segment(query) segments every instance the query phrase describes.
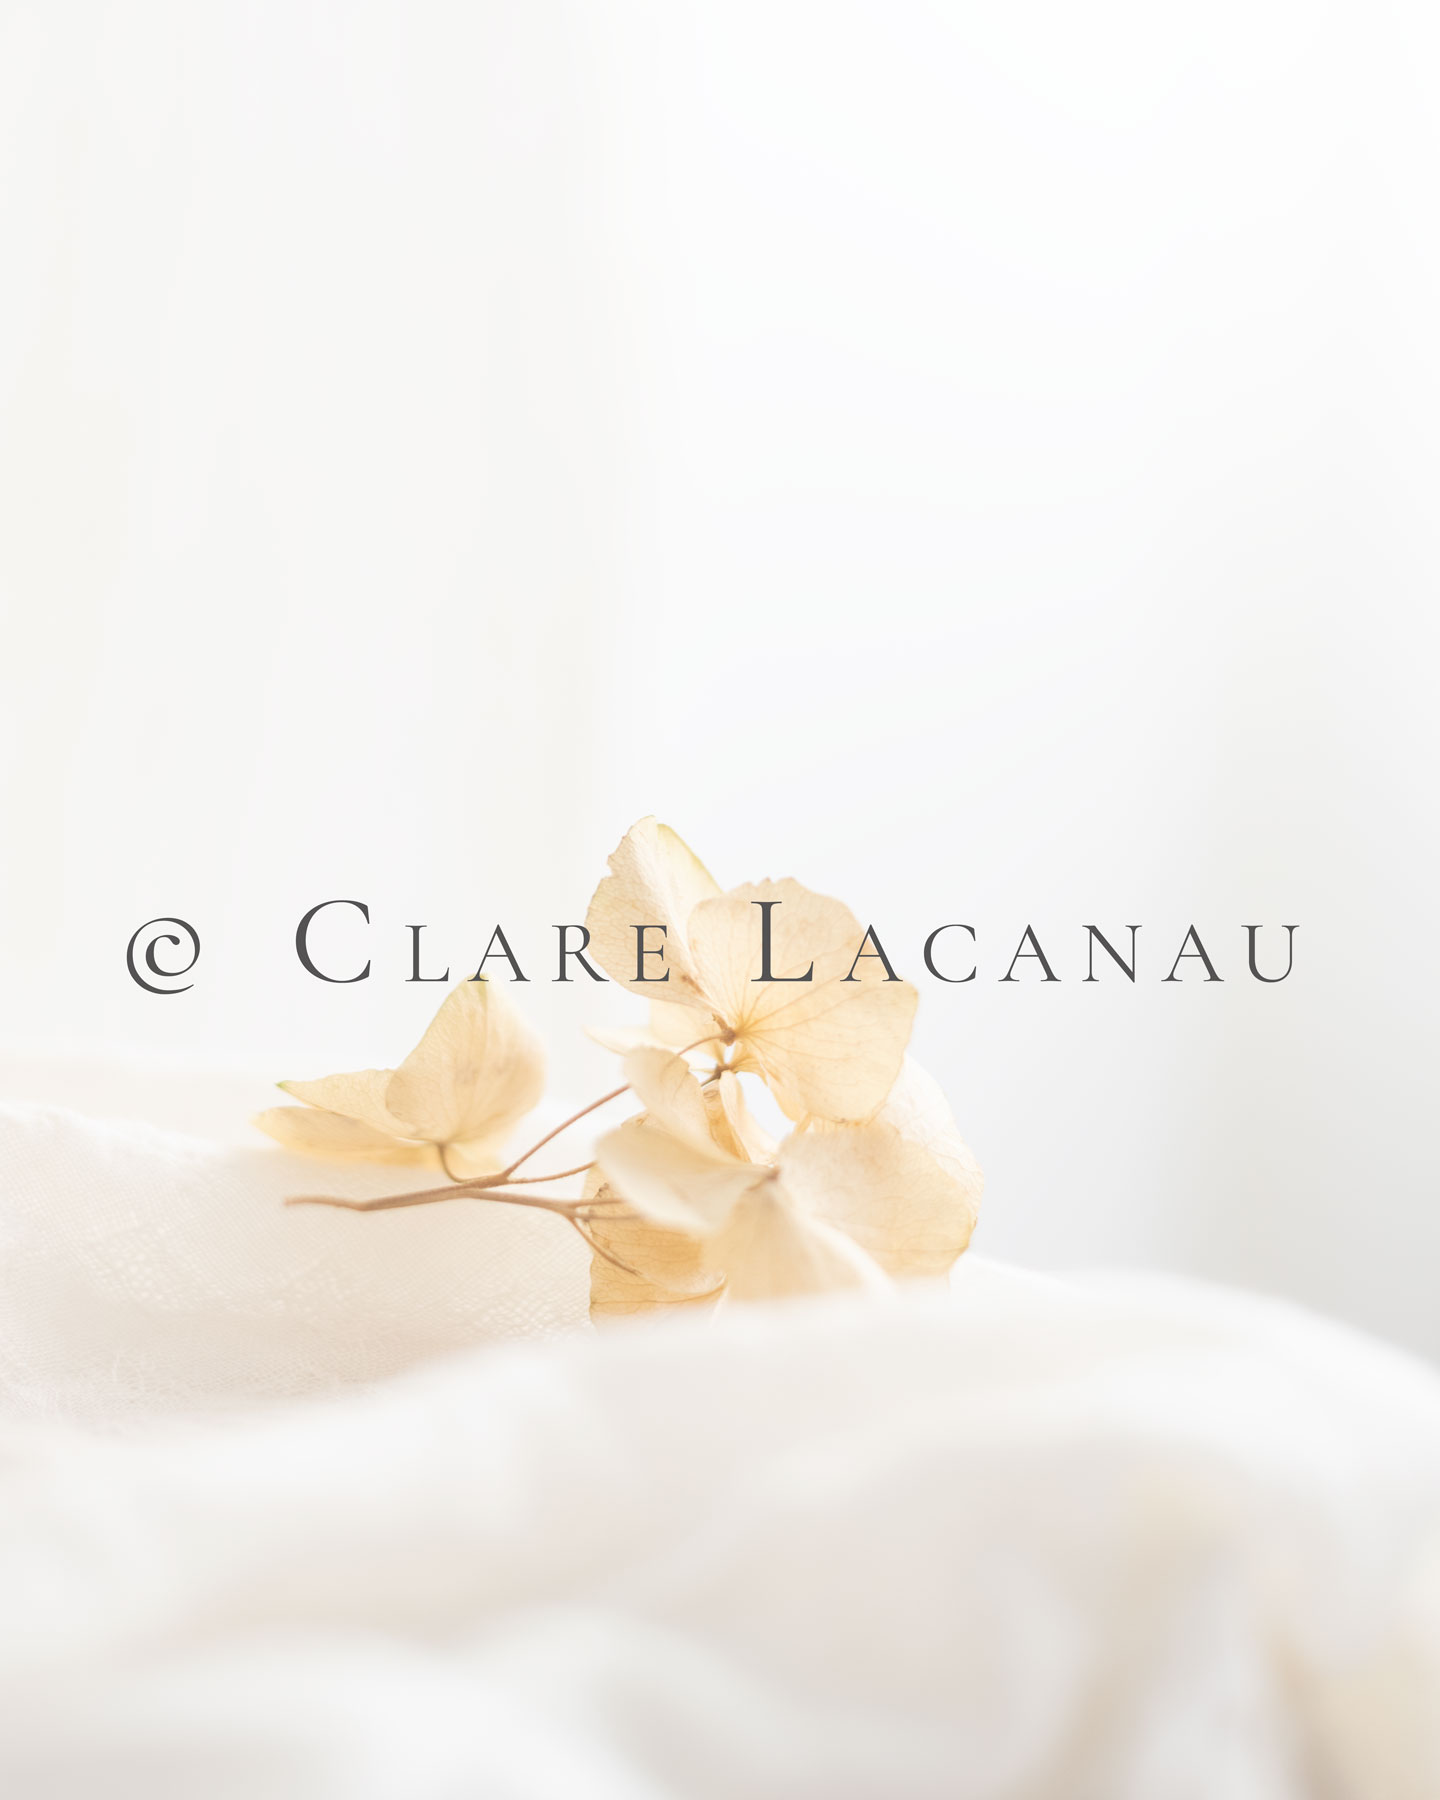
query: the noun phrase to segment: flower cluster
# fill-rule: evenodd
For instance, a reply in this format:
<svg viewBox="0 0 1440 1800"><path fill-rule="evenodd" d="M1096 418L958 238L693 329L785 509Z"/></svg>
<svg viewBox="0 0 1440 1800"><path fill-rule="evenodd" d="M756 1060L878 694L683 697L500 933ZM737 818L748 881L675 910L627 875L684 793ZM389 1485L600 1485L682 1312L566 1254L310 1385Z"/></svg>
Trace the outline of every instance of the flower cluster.
<svg viewBox="0 0 1440 1800"><path fill-rule="evenodd" d="M420 1164L442 1170L449 1184L368 1202L325 1201L365 1211L465 1197L544 1207L566 1219L592 1247L591 1306L595 1316L886 1285L893 1278L942 1275L969 1244L984 1180L937 1084L906 1055L918 994L888 971L866 971L865 934L847 907L787 879L722 890L677 833L649 818L634 826L612 856L586 916L590 952L611 980L651 999L646 1029L592 1034L622 1057L624 1081L507 1164L503 1141L543 1093L544 1051L501 992L485 981L464 982L450 993L421 1042L396 1071L367 1071L282 1086L302 1105L263 1113L256 1123L288 1147L323 1157ZM518 1173L532 1155L577 1120L628 1091L642 1110L598 1140L593 1163L536 1177ZM764 1084L792 1128L776 1143L746 1104L745 1077ZM567 1200L519 1191L584 1173L583 1196Z"/></svg>

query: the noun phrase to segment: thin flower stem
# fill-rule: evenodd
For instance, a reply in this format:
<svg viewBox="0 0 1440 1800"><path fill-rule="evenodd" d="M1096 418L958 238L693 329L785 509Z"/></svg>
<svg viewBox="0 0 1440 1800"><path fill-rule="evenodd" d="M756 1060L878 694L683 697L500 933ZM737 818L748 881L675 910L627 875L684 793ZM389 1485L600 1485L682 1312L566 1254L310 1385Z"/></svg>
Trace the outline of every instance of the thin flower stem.
<svg viewBox="0 0 1440 1800"><path fill-rule="evenodd" d="M287 1200L286 1204L328 1204L352 1210L375 1210L467 1198L486 1198L494 1189L486 1183L494 1178L479 1178L472 1181L457 1182L447 1186L408 1192L371 1201L355 1202L342 1199L310 1195L297 1196Z"/></svg>
<svg viewBox="0 0 1440 1800"><path fill-rule="evenodd" d="M572 1168L545 1175L519 1176L508 1176L504 1178L518 1185L525 1184L545 1183L587 1172L595 1166L593 1161Z"/></svg>
<svg viewBox="0 0 1440 1800"><path fill-rule="evenodd" d="M628 1091L629 1084L625 1083L596 1099L554 1127L500 1173L500 1179L507 1180L540 1149L591 1112Z"/></svg>
<svg viewBox="0 0 1440 1800"><path fill-rule="evenodd" d="M630 1084L626 1083L601 1096L580 1109L554 1127L492 1179L499 1181L515 1179L515 1171L524 1165L535 1153L587 1115L628 1091ZM685 1047L676 1053L683 1057L707 1044L718 1041L718 1034L712 1034ZM543 1177L519 1177L521 1181L541 1181L562 1178L558 1175ZM589 1164L563 1173L570 1174L583 1172L593 1165ZM440 1155L444 1162L443 1147Z"/></svg>
<svg viewBox="0 0 1440 1800"><path fill-rule="evenodd" d="M452 1188L383 1197L368 1201L356 1201L324 1196L295 1196L286 1200L285 1205L321 1205L361 1212L382 1211L458 1198L491 1199L550 1212L565 1219L593 1252L623 1271L638 1278L638 1272L602 1245L590 1230L590 1221L595 1215L584 1202L559 1200L498 1190L464 1193Z"/></svg>
<svg viewBox="0 0 1440 1800"><path fill-rule="evenodd" d="M523 1195L498 1188L472 1190L463 1184L450 1187L426 1190L361 1201L321 1195L301 1195L287 1198L285 1205L321 1205L360 1212L391 1210L458 1199L497 1200L511 1204L550 1211L569 1218L581 1202L527 1194Z"/></svg>
<svg viewBox="0 0 1440 1800"><path fill-rule="evenodd" d="M582 1239L594 1253L624 1272L640 1279L639 1272L616 1256L599 1243L579 1217L570 1214L570 1221Z"/></svg>
<svg viewBox="0 0 1440 1800"><path fill-rule="evenodd" d="M458 1178L448 1162L446 1144L437 1144L441 1166L451 1185L358 1201L316 1194L287 1197L285 1205L318 1205L359 1212L379 1212L460 1199L490 1200L547 1211L566 1219L594 1252L628 1274L639 1274L598 1242L588 1227L593 1219L616 1216L600 1209L625 1207L620 1197L612 1195L576 1200L517 1193L502 1184L512 1181L518 1186L539 1185L587 1172L595 1166L594 1161L545 1175L521 1176L514 1173L538 1151L589 1114L630 1090L627 1082L606 1093L560 1122L503 1170L473 1178ZM715 1040L713 1036L700 1039L676 1053L683 1056Z"/></svg>

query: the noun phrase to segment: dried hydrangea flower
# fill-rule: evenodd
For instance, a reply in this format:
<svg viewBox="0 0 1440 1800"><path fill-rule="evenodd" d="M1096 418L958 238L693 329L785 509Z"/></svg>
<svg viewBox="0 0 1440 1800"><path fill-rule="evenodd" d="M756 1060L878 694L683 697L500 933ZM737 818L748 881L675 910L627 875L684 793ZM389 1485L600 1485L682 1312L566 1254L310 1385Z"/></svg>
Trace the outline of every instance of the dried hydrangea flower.
<svg viewBox="0 0 1440 1800"><path fill-rule="evenodd" d="M855 963L866 936L850 909L791 880L759 882L724 892L677 833L647 817L626 833L592 899L586 921L595 958L613 980L654 1001L657 984L638 978L636 927L664 926L664 937L647 935L650 948L664 947L665 995L652 1009L651 1040L674 1048L703 1044L726 1057L728 1068L760 1075L791 1119L866 1120L884 1103L900 1070L919 995L909 982L867 976ZM769 919L771 980L761 980L762 921ZM658 959L646 966L653 977L661 973ZM627 1041L612 1034L607 1039L616 1048Z"/></svg>
<svg viewBox="0 0 1440 1800"><path fill-rule="evenodd" d="M596 1230L598 1240L627 1267L597 1260L592 1269L592 1310L601 1315L709 1299L722 1289L736 1299L758 1299L884 1284L885 1277L938 1276L947 1271L969 1242L983 1184L981 1171L957 1131L940 1088L908 1059L891 1095L872 1119L858 1124L807 1123L773 1146L748 1114L736 1076L727 1069L703 1085L682 1058L656 1047L639 1047L626 1055L626 1075L646 1111L599 1142L596 1192L626 1200L629 1212L611 1212Z"/></svg>
<svg viewBox="0 0 1440 1800"><path fill-rule="evenodd" d="M279 1085L303 1105L274 1108L259 1115L254 1122L288 1149L332 1160L352 1160L433 1167L461 1180L495 1169L502 1160L504 1144L515 1124L537 1104L544 1089L545 1057L542 1042L500 991L486 981L464 981L449 993L416 1048L396 1070L368 1070Z"/></svg>

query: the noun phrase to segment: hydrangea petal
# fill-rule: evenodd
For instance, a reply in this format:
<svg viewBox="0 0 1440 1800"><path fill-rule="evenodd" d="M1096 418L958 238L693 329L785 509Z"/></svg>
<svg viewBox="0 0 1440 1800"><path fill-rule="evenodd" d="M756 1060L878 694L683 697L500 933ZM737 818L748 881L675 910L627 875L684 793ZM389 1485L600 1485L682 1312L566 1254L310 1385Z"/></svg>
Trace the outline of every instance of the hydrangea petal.
<svg viewBox="0 0 1440 1800"><path fill-rule="evenodd" d="M410 1128L409 1134L443 1144L496 1141L537 1104L544 1089L545 1057L542 1042L494 982L465 980L450 991L419 1043L394 1074L387 1092L388 1108Z"/></svg>
<svg viewBox="0 0 1440 1800"><path fill-rule="evenodd" d="M870 1117L883 1103L900 1070L919 995L909 982L888 980L867 961L846 980L864 938L863 928L844 904L787 880L749 884L696 906L690 922L691 950L698 980L710 1006L733 1031L739 1047L735 1065L762 1074L788 1116L797 1120L809 1114L831 1121L857 1121ZM761 981L761 903L773 901L771 981ZM811 980L778 979L803 975L809 969Z"/></svg>
<svg viewBox="0 0 1440 1800"><path fill-rule="evenodd" d="M664 1315L674 1310L713 1306L724 1286L723 1276L710 1262L705 1241L692 1234L665 1229L624 1206L614 1206L592 1218L588 1227L593 1238L609 1255L591 1254L590 1309L593 1318L629 1317L644 1314ZM612 1191L594 1172L586 1187L586 1198L613 1199Z"/></svg>
<svg viewBox="0 0 1440 1800"><path fill-rule="evenodd" d="M933 1079L908 1058L892 1093L876 1117L860 1125L820 1126L791 1134L778 1153L787 1187L811 1214L832 1224L864 1248L890 1276L933 1277L945 1274L970 1242L984 1184L979 1165L958 1132L945 1097Z"/></svg>
<svg viewBox="0 0 1440 1800"><path fill-rule="evenodd" d="M734 1208L723 1228L711 1240L709 1250L717 1266L725 1270L727 1293L736 1300L764 1300L858 1288L884 1288L887 1284L883 1272L861 1247L831 1225L798 1208L778 1180L755 1186Z"/></svg>
<svg viewBox="0 0 1440 1800"><path fill-rule="evenodd" d="M742 1194L758 1183L772 1178L773 1170L735 1161L717 1148L674 1135L642 1114L601 1139L596 1147L596 1160L610 1187L638 1212L658 1224L700 1236L711 1234L725 1219Z"/></svg>
<svg viewBox="0 0 1440 1800"><path fill-rule="evenodd" d="M592 956L613 980L650 999L657 997L654 984L637 982L637 925L665 926L665 936L649 935L651 948L664 944L664 966L653 960L646 965L653 976L669 971L665 998L674 1005L698 994L689 955L687 925L692 910L700 901L721 893L718 884L677 833L650 816L635 823L609 859L610 873L598 884L586 915Z"/></svg>
<svg viewBox="0 0 1440 1800"><path fill-rule="evenodd" d="M280 1082L280 1089L306 1105L345 1115L364 1123L379 1133L406 1138L420 1135L389 1111L387 1095L395 1071L368 1069L335 1075L308 1082Z"/></svg>
<svg viewBox="0 0 1440 1800"><path fill-rule="evenodd" d="M310 1106L282 1106L262 1112L252 1122L288 1150L333 1161L358 1161L405 1166L439 1167L438 1150L431 1144L410 1142L379 1131L362 1120Z"/></svg>

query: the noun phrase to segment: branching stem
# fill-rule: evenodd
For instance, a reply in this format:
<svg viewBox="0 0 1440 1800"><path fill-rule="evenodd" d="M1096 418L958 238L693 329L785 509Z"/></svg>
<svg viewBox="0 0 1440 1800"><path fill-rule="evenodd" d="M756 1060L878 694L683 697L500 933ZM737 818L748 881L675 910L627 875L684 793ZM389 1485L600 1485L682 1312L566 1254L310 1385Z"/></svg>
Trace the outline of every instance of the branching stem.
<svg viewBox="0 0 1440 1800"><path fill-rule="evenodd" d="M547 1183L571 1176L586 1173L595 1166L593 1161L567 1169L544 1175L520 1176L510 1176L506 1178L515 1185Z"/></svg>
<svg viewBox="0 0 1440 1800"><path fill-rule="evenodd" d="M626 1083L599 1097L554 1127L504 1169L498 1179L507 1180L540 1149L591 1112L628 1091L630 1084Z"/></svg>
<svg viewBox="0 0 1440 1800"><path fill-rule="evenodd" d="M627 1082L606 1093L560 1122L505 1168L495 1173L463 1179L455 1175L446 1156L447 1146L437 1145L442 1168L451 1181L449 1185L359 1201L324 1195L299 1195L287 1199L285 1205L320 1205L359 1212L379 1212L460 1199L491 1200L546 1211L567 1220L593 1252L632 1276L638 1273L598 1241L590 1228L592 1221L607 1217L606 1208L623 1208L624 1202L615 1196L566 1199L517 1192L506 1183L522 1186L540 1185L587 1172L594 1166L592 1161L550 1174L525 1176L515 1174L538 1151L586 1116L630 1090ZM682 1056L714 1040L706 1037L678 1052Z"/></svg>

